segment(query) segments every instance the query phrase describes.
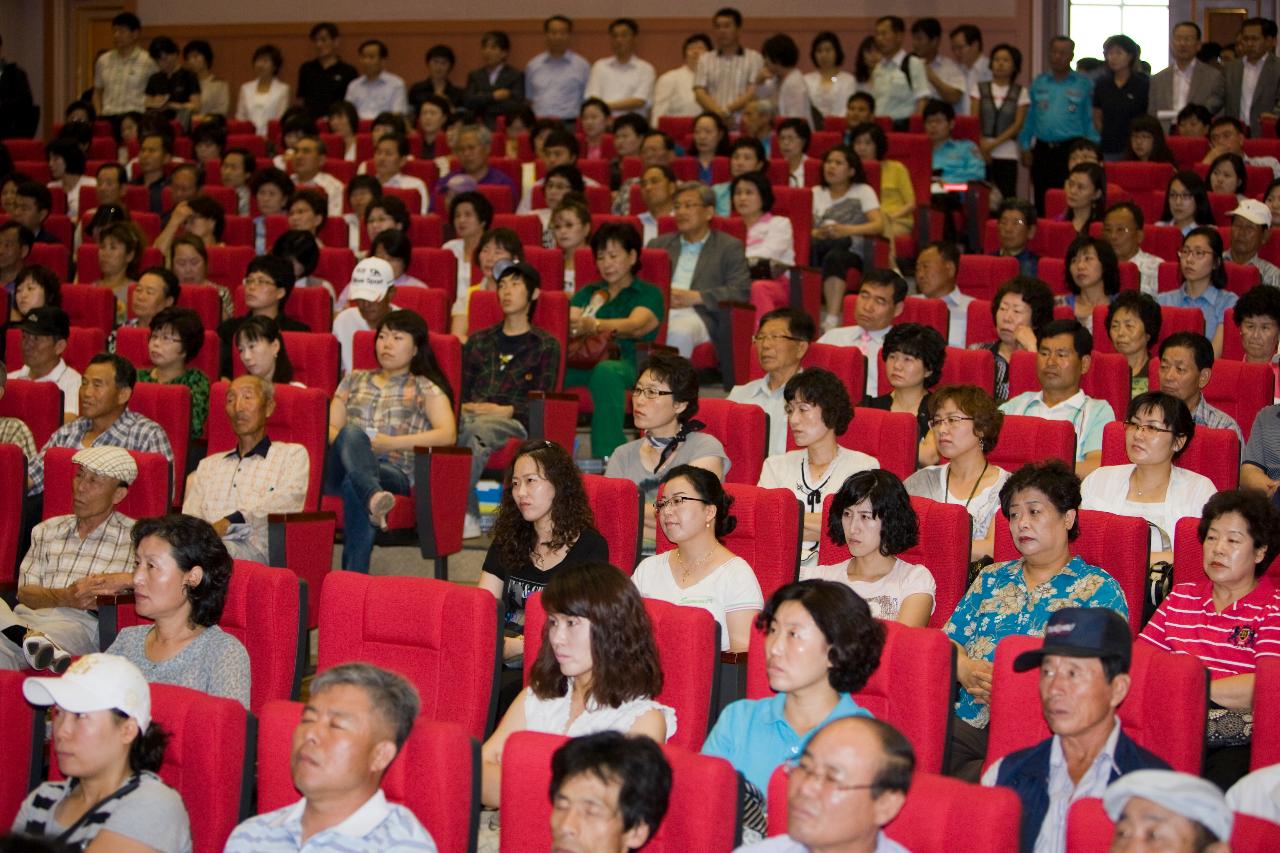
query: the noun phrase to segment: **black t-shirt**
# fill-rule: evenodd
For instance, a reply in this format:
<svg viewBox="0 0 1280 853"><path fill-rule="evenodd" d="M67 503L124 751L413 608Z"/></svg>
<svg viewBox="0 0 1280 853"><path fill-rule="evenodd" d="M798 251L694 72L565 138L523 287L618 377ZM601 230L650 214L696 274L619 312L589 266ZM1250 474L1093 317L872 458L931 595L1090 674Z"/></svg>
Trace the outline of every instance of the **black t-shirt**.
<svg viewBox="0 0 1280 853"><path fill-rule="evenodd" d="M610 563L607 542L599 532L592 528L586 528L570 548L562 562L548 570L540 570L528 560L512 570L502 564L499 549L492 546L486 556L482 570L504 581L503 606L505 613L505 627L508 633L519 634L523 633L525 600L532 594L541 591L559 571L569 566L587 563Z"/></svg>
<svg viewBox="0 0 1280 853"><path fill-rule="evenodd" d="M340 60L327 68L323 67L318 60L313 59L302 64L299 70L298 96L314 120L325 117L331 105L345 99L347 87L359 75L354 67Z"/></svg>
<svg viewBox="0 0 1280 853"><path fill-rule="evenodd" d="M1129 126L1133 118L1147 114L1150 78L1142 73L1133 73L1123 87L1117 87L1111 73L1096 81L1092 105L1102 112L1101 146L1104 153L1125 153L1128 149Z"/></svg>
<svg viewBox="0 0 1280 853"><path fill-rule="evenodd" d="M408 89L407 98L412 114L416 117L420 107L428 95L437 93L430 78L413 83ZM463 89L450 81L446 81L444 92L439 93L449 101L455 109L462 108L465 94Z"/></svg>
<svg viewBox="0 0 1280 853"><path fill-rule="evenodd" d="M928 412L930 393L926 393L921 400L918 409L917 416L919 439L922 440L929 431ZM892 406L892 397L891 392L876 397L864 396L863 400L858 404L860 407L873 408L890 411Z"/></svg>

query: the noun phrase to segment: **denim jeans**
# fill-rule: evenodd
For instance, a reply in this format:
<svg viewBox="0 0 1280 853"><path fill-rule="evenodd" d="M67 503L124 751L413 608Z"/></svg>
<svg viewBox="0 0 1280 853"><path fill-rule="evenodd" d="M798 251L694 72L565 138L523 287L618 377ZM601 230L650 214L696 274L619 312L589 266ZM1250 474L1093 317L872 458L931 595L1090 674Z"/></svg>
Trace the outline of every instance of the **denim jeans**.
<svg viewBox="0 0 1280 853"><path fill-rule="evenodd" d="M368 508L369 500L377 491L385 490L401 496L410 494L412 484L408 476L399 469L375 457L369 436L360 428L348 423L339 433L329 448L325 476L325 493L341 495L344 505L344 543L342 567L347 570L368 573L375 531L369 519Z"/></svg>
<svg viewBox="0 0 1280 853"><path fill-rule="evenodd" d="M527 439L527 433L523 425L515 419L492 415L480 415L465 413L460 421L457 444L461 447L469 447L472 451L471 473L468 494L468 512L478 516L479 509L475 488L492 454L503 449L510 438Z"/></svg>

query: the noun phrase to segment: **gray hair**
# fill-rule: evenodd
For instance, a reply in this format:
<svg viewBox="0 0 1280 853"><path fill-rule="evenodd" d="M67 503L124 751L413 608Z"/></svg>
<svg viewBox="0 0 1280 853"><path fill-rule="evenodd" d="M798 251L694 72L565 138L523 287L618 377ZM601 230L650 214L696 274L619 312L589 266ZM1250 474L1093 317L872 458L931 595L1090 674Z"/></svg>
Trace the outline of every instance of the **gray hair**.
<svg viewBox="0 0 1280 853"><path fill-rule="evenodd" d="M401 748L407 739L420 710L420 699L416 688L402 675L367 663L354 662L337 665L320 673L313 679L310 693L314 696L332 687L348 685L362 689L367 695L376 712L394 728L397 751Z"/></svg>
<svg viewBox="0 0 1280 853"><path fill-rule="evenodd" d="M694 181L690 181L679 184L673 196L674 199L687 192L696 192L702 204L709 207L714 207L716 203L715 191L710 187L700 182Z"/></svg>
<svg viewBox="0 0 1280 853"><path fill-rule="evenodd" d="M762 99L756 99L750 102L753 107L764 116L766 116L771 119L777 115L777 109L775 104L772 100L760 98Z"/></svg>
<svg viewBox="0 0 1280 853"><path fill-rule="evenodd" d="M458 132L459 139L463 134L472 133L477 134L483 148L488 151L492 142L492 134L488 127L483 124L469 124L461 127Z"/></svg>
<svg viewBox="0 0 1280 853"><path fill-rule="evenodd" d="M239 377L235 377L233 381L241 379L250 380L256 383L260 395L266 404L270 404L274 399L274 385L261 377L251 374L246 373Z"/></svg>

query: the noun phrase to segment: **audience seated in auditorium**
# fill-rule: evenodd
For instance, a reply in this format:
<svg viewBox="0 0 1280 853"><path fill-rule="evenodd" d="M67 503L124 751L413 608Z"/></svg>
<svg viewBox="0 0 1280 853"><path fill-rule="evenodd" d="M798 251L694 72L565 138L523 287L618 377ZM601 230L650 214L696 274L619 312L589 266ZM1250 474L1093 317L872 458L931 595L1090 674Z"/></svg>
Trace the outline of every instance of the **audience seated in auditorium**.
<svg viewBox="0 0 1280 853"><path fill-rule="evenodd" d="M1016 673L1038 668L1041 710L1053 736L1033 746L1002 756L983 773L983 784L1013 788L1022 802L1021 851L1061 848L1066 839L1069 804L1083 797L1098 797L1122 775L1139 770L1168 770L1167 763L1137 744L1123 730L1116 711L1129 692L1132 640L1127 622L1112 610L1101 608L1067 608L1052 615L1045 628L1046 639L1041 648L1021 653L1012 664Z"/></svg>
<svg viewBox="0 0 1280 853"><path fill-rule="evenodd" d="M455 237L445 242L442 247L455 254L457 262L457 287L455 300L463 299L471 285L471 266L483 235L491 228L494 212L491 203L481 193L474 191L456 193L449 203L448 219Z"/></svg>
<svg viewBox="0 0 1280 853"><path fill-rule="evenodd" d="M1069 544L1079 534L1080 481L1060 460L1025 465L1008 479L1000 491L1000 503L1020 558L984 568L942 630L957 647L957 679L961 687L951 734L951 775L976 782L986 750L994 655L1000 639L1017 633L1043 637L1048 620L1054 612L1071 607L1106 607L1128 619L1128 606L1119 584L1103 570L1070 553Z"/></svg>
<svg viewBox="0 0 1280 853"><path fill-rule="evenodd" d="M1277 371L1277 348L1280 343L1280 289L1260 285L1253 288L1240 298L1233 310L1232 319L1238 329L1243 351L1243 362L1268 364L1273 372ZM1275 397L1280 399L1280 380L1278 378Z"/></svg>
<svg viewBox="0 0 1280 853"><path fill-rule="evenodd" d="M1158 291L1158 269L1164 258L1144 251L1141 247L1144 236L1144 215L1141 207L1129 200L1115 204L1108 208L1103 219L1102 236L1109 242L1118 262L1132 262L1137 266L1140 276L1140 291L1154 298Z"/></svg>
<svg viewBox="0 0 1280 853"><path fill-rule="evenodd" d="M743 106L738 126L739 139L753 140L760 143L766 159L774 156L772 149L772 136L778 107L775 101L767 97L754 97ZM768 81L756 87L756 93L775 87L776 77L766 69L760 76L769 76ZM809 111L806 105L802 115L809 118ZM791 93L793 97L797 93L794 84ZM802 85L802 80L796 80L795 85ZM732 152L733 140L727 140L730 144Z"/></svg>
<svg viewBox="0 0 1280 853"><path fill-rule="evenodd" d="M1280 163L1275 156L1248 156L1244 151L1243 144L1246 138L1246 130L1243 123L1231 115L1229 108L1226 115L1219 116L1213 120L1208 129L1210 147L1201 163L1212 164L1221 154L1232 154L1242 157L1246 165L1271 168L1274 178L1280 178ZM1269 85L1275 86L1280 80L1280 69L1269 73L1276 80ZM1256 138L1263 135L1254 127L1249 133ZM1259 115L1255 115L1251 121L1256 124ZM1275 60L1267 63L1275 68ZM1235 64L1235 68L1240 68L1241 64ZM1272 49L1268 54L1274 54ZM1273 29L1275 24L1271 22Z"/></svg>
<svg viewBox="0 0 1280 853"><path fill-rule="evenodd" d="M1112 301L1107 313L1107 334L1114 350L1126 358L1131 375L1130 382L1130 397L1136 397L1147 392L1149 385L1149 364L1153 343L1159 336L1163 318L1160 307L1150 295L1144 292L1122 291Z"/></svg>
<svg viewBox="0 0 1280 853"><path fill-rule="evenodd" d="M26 258L34 244L34 235L24 226L11 220L0 223L0 283L10 298L14 297L19 277L24 268Z"/></svg>
<svg viewBox="0 0 1280 853"><path fill-rule="evenodd" d="M510 438L523 439L528 436L530 391L554 391L561 346L551 334L530 324L540 292L540 277L536 269L523 261L504 266L497 278L498 301L504 318L500 324L479 330L469 337L463 349L462 378L462 413L458 428L458 444L471 449L471 472L465 535L473 538L480 535L478 501L474 488L493 453L504 448Z"/></svg>
<svg viewBox="0 0 1280 853"><path fill-rule="evenodd" d="M49 143L45 149L52 179L47 185L49 189L62 188L66 198L66 212L73 222L79 219L79 200L81 187L96 187L97 181L93 176L86 176L87 165L84 151L77 142L69 138L58 138ZM38 204L42 199L33 193L32 200ZM45 213L50 212L46 204Z"/></svg>
<svg viewBox="0 0 1280 853"><path fill-rule="evenodd" d="M430 194L426 185L421 179L403 172L403 168L410 156L410 148L408 139L400 133L390 133L381 137L376 143L373 160L375 175L384 188L392 188L416 190L419 196L419 208L416 212L420 214L427 214L430 203ZM461 163L462 154L459 150L459 158ZM483 179L479 183L487 183Z"/></svg>
<svg viewBox="0 0 1280 853"><path fill-rule="evenodd" d="M729 180L712 184L712 188L716 198L716 215L729 216L734 208L731 187L734 179L742 175L765 170L768 165L768 158L764 146L759 139L742 135L729 146Z"/></svg>
<svg viewBox="0 0 1280 853"><path fill-rule="evenodd" d="M291 163L294 172L290 176L296 187L317 187L325 193L327 202L327 214L331 217L341 216L343 211L344 184L337 178L324 170L324 163L327 152L325 144L320 137L308 134L304 136L295 143Z"/></svg>
<svg viewBox="0 0 1280 853"><path fill-rule="evenodd" d="M1272 220L1271 212L1267 205L1253 198L1245 198L1228 214L1232 216L1230 249L1223 255L1225 261L1253 266L1259 271L1261 284L1280 288L1280 268L1258 256L1259 249L1268 242Z"/></svg>
<svg viewBox="0 0 1280 853"><path fill-rule="evenodd" d="M752 297L759 311L788 306L791 300L790 285L790 274L796 263L792 222L788 216L773 213L774 193L766 173L757 171L742 174L731 180L730 187L734 212L743 222L747 229L746 251L750 274L753 280Z"/></svg>
<svg viewBox="0 0 1280 853"><path fill-rule="evenodd" d="M279 236L271 247L270 254L289 261L295 278L294 288L316 287L325 289L331 304L337 299L336 287L327 280L314 274L320 259L321 245L315 234L324 220L323 210L317 215L313 206L323 203L318 190L300 190L295 193L289 217L290 229Z"/></svg>
<svg viewBox="0 0 1280 853"><path fill-rule="evenodd" d="M550 220L551 226L552 245L548 247L560 250L564 268L562 279L563 291L570 296L574 292L576 278L573 259L577 249L587 247L592 228L592 217L589 209L583 198L570 196L565 198L552 209Z"/></svg>
<svg viewBox="0 0 1280 853"><path fill-rule="evenodd" d="M904 484L908 493L942 503L963 503L971 518L971 560L992 556L995 528L993 523L999 504L999 494L1010 473L990 463L987 457L998 441L1004 418L993 399L982 389L971 385L947 385L931 396L928 409L931 427L938 453L949 462L924 468L909 476Z"/></svg>
<svg viewBox="0 0 1280 853"><path fill-rule="evenodd" d="M527 683L482 748L482 803L495 809L500 803L503 746L511 734L525 730L575 736L611 731L649 737L661 744L675 734L677 722L675 711L653 699L662 691L663 677L652 626L640 595L624 573L607 563L584 563L566 567L551 578L541 593L541 605L546 615L538 654L530 670Z"/></svg>
<svg viewBox="0 0 1280 853"><path fill-rule="evenodd" d="M705 185L711 185L714 173L713 166L716 157L731 157L729 125L719 113L703 112L694 120L689 148L685 153L695 160L697 168L696 180Z"/></svg>
<svg viewBox="0 0 1280 853"><path fill-rule="evenodd" d="M657 831L666 812L672 785L671 769L660 747L649 738L628 736L616 731L605 731L570 739L552 755L550 794L552 809L550 824L554 849L560 851L605 851L621 853L642 848Z"/></svg>
<svg viewBox="0 0 1280 853"><path fill-rule="evenodd" d="M1036 372L1041 391L1025 391L1003 403L999 408L1006 414L1027 415L1071 422L1076 435L1076 472L1082 476L1100 465L1103 430L1105 424L1116 418L1107 400L1089 397L1080 388L1081 379L1091 366L1093 343L1092 335L1077 320L1053 320L1036 330L1037 346Z"/></svg>
<svg viewBox="0 0 1280 853"><path fill-rule="evenodd" d="M25 798L13 824L13 830L55 843L86 847L171 851L191 851L192 844L188 814L180 794L157 776L163 761L168 734L152 717L150 688L140 670L128 660L115 655L93 653L80 658L61 678L25 678L22 695L37 707L56 706L52 726L53 746L64 781L45 781Z"/></svg>
<svg viewBox="0 0 1280 853"><path fill-rule="evenodd" d="M138 614L154 623L123 628L106 652L122 656L138 667L149 682L173 684L236 700L248 708L251 678L248 654L239 640L218 628L232 572L232 560L213 526L189 515L172 514L159 518L143 519L134 525L131 534L135 556L132 580Z"/></svg>
<svg viewBox="0 0 1280 853"><path fill-rule="evenodd" d="M858 348L866 358L866 395L879 396L878 371L874 369L885 340L894 320L902 314L908 290L907 281L891 269L874 269L867 273L858 292L855 307L856 325L831 328L824 333L818 342L838 346L852 346Z"/></svg>
<svg viewBox="0 0 1280 853"><path fill-rule="evenodd" d="M925 627L935 607L936 582L924 565L908 563L896 556L919 543L917 518L907 492L896 475L884 470L864 470L849 477L837 491L831 505L827 535L834 544L846 546L851 556L849 561L802 570L802 577L823 579L847 584L868 603L874 617L916 627Z"/></svg>
<svg viewBox="0 0 1280 853"><path fill-rule="evenodd" d="M257 164L254 157L248 150L241 148L233 148L225 152L221 162L220 171L221 184L233 190L236 194L237 204L236 215L248 215L250 211L250 180L255 176ZM99 203L104 203L101 196L102 174L100 169L99 178Z"/></svg>
<svg viewBox="0 0 1280 853"><path fill-rule="evenodd" d="M174 461L169 439L163 429L155 422L126 408L137 380L137 371L130 362L117 354L101 353L92 357L85 371L79 390L79 417L67 423L54 432L29 467L31 483L30 494L42 493L44 481L44 454L51 446L72 448L112 446L134 451L162 453L172 465Z"/></svg>
<svg viewBox="0 0 1280 853"><path fill-rule="evenodd" d="M511 191L513 204L517 199L513 198L517 190L516 185L506 173L490 165L491 132L483 125L467 125L459 129L456 143L453 148L453 154L459 165L457 169L441 177L434 188L436 194L444 194L455 177L462 175L468 176L481 185L505 186Z"/></svg>
<svg viewBox="0 0 1280 853"><path fill-rule="evenodd" d="M618 202L614 207L615 211L639 217L644 230L643 235L646 245L658 236L658 219L665 216L673 216L676 191L679 185L670 165L663 163L647 163L638 181L644 209L636 212L630 205L628 182L624 182L618 193L618 198L624 206L620 210ZM660 139L660 135L652 134L646 138L644 145L651 149L650 140Z"/></svg>
<svg viewBox="0 0 1280 853"><path fill-rule="evenodd" d="M1205 777L1225 790L1248 771L1251 727L1247 724L1254 709L1254 688L1256 663L1271 652L1280 612L1280 593L1267 572L1280 548L1280 513L1263 493L1249 489L1217 493L1205 504L1197 531L1204 552L1204 579L1177 583L1140 634L1140 639L1165 650L1196 656L1208 667L1211 680Z"/></svg>
<svg viewBox="0 0 1280 853"><path fill-rule="evenodd" d="M786 438L790 429L784 399L784 391L788 381L800 371L802 360L809 347L815 331L812 318L803 310L787 307L773 309L764 315L753 339L756 357L765 375L757 379L735 385L729 392L728 399L734 402L754 405L764 410L769 419L768 428L767 456L775 456L786 452Z"/></svg>
<svg viewBox="0 0 1280 853"><path fill-rule="evenodd" d="M763 603L761 588L751 566L724 546L723 541L736 527L737 519L729 513L733 500L714 473L693 465L679 465L664 474L654 509L665 536L676 548L645 558L636 568L632 579L642 595L684 606L700 607L713 615L720 627L722 651L747 651L752 623Z"/></svg>
<svg viewBox="0 0 1280 853"><path fill-rule="evenodd" d="M25 461L29 464L36 457L36 449L34 437L25 422L19 417L0 416L0 444L11 444L17 446L22 452ZM0 361L0 400L3 398L8 377Z"/></svg>
<svg viewBox="0 0 1280 853"><path fill-rule="evenodd" d="M580 152L577 136L561 127L556 127L546 133L541 146L536 155L537 161L543 164L548 170L557 166L570 165L576 167ZM515 212L522 214L532 212L532 195L534 188L545 185L542 179L526 183ZM585 186L600 186L594 179L583 177Z"/></svg>
<svg viewBox="0 0 1280 853"><path fill-rule="evenodd" d="M72 457L77 468L72 485L72 514L48 518L32 529L31 546L20 565L15 607L0 602L0 669L48 669L60 673L66 670L73 657L98 650L97 595L114 595L132 586L133 550L129 535L135 521L115 511L139 473L135 461L124 449L102 446L82 449Z"/></svg>
<svg viewBox="0 0 1280 853"><path fill-rule="evenodd" d="M824 153L819 186L812 187L812 239L809 263L820 267L823 283L824 315L822 325L825 331L838 325L847 284L847 275L851 269L863 270L872 268L873 240L886 232L878 197L874 189L868 184L858 155L848 146L836 145Z"/></svg>
<svg viewBox="0 0 1280 853"><path fill-rule="evenodd" d="M1181 399L1187 406L1196 425L1218 429L1231 429L1243 443L1244 439L1240 427L1232 417L1208 403L1203 393L1211 379L1215 356L1213 347L1205 336L1192 332L1178 332L1169 336L1161 343L1159 351L1160 365L1159 377L1161 390Z"/></svg>
<svg viewBox="0 0 1280 853"><path fill-rule="evenodd" d="M994 365L994 398L1000 404L1009 397L1009 364L1014 353L1019 351L1036 352L1036 331L1053 320L1053 294L1045 283L1037 278L1020 275L1002 284L991 302L992 319L997 339L987 342L978 342L971 345L971 349L984 349L992 352Z"/></svg>
<svg viewBox="0 0 1280 853"><path fill-rule="evenodd" d="M449 332L465 343L467 339L469 324L470 293L474 290L496 291L496 275L509 265L523 260L523 247L516 232L508 228L494 228L486 231L480 236L475 251L471 257L472 267L479 267L479 283L471 284L469 279L464 289L460 280L457 294L453 302Z"/></svg>
<svg viewBox="0 0 1280 853"><path fill-rule="evenodd" d="M1096 307L1109 304L1120 291L1120 276L1117 258L1109 242L1083 233L1072 241L1067 250L1064 261L1064 276L1067 293L1056 298L1055 304L1073 309L1075 318L1092 333L1101 334L1103 330L1093 330L1093 312Z"/></svg>
<svg viewBox="0 0 1280 853"><path fill-rule="evenodd" d="M311 685L310 698L293 733L290 764L293 782L303 798L296 803L246 820L235 829L224 848L232 853L261 853L265 851L299 851L308 847L351 846L371 850L411 849L434 853L437 848L429 833L406 806L389 802L380 787L383 775L409 737L421 707L417 691L402 675L364 663L343 663L316 675Z"/></svg>
<svg viewBox="0 0 1280 853"><path fill-rule="evenodd" d="M826 497L837 493L854 473L880 467L875 457L839 445L838 437L847 431L855 415L847 390L838 376L823 368L812 368L794 375L784 384L784 405L781 417L784 441L784 452L770 455L765 461L758 485L763 488L777 488L791 490L801 503L803 512L803 542L801 556L801 570L817 567L818 547L822 532L822 506ZM785 435L789 432L799 449L785 452Z"/></svg>
<svg viewBox="0 0 1280 853"><path fill-rule="evenodd" d="M129 312L134 316L121 325L125 327L149 328L154 317L174 307L181 292L181 283L179 278L173 271L159 266L146 269L139 276L138 283L133 287ZM201 336L204 330L201 325ZM190 248L189 244L182 244Z"/></svg>
<svg viewBox="0 0 1280 853"><path fill-rule="evenodd" d="M1214 353L1221 353L1222 337L1219 327L1224 312L1236 303L1238 296L1227 288L1227 272L1224 262L1223 242L1220 232L1210 224L1194 228L1185 234L1179 253L1179 273L1182 283L1177 290L1163 292L1157 295L1158 303L1165 306L1198 308L1205 316L1205 337L1214 342Z"/></svg>
<svg viewBox="0 0 1280 853"><path fill-rule="evenodd" d="M232 451L215 453L203 459L188 479L183 505L183 513L210 522L233 557L267 564L268 559L268 516L273 513L299 512L304 508L310 464L306 449L299 444L271 440L266 433L267 420L275 410L274 387L270 382L253 374L234 379L228 386L224 408L238 442ZM242 338L250 332L261 333L268 320L255 318L245 325L238 334Z"/></svg>
<svg viewBox="0 0 1280 853"><path fill-rule="evenodd" d="M1032 278L1036 276L1039 258L1031 251L1029 244L1035 237L1037 222L1035 207L1029 202L1015 197L1010 197L1002 200L996 212L997 230L999 245L993 255L1003 257L1012 257L1018 260L1020 275Z"/></svg>
<svg viewBox="0 0 1280 853"><path fill-rule="evenodd" d="M563 202L570 198L572 194L584 198L586 185L576 165L566 163L549 167L545 178L542 182L544 207L532 209L530 212L538 216L542 225L542 236L541 245L545 248L553 248L556 244L552 219L553 211ZM567 255L566 263L571 264ZM571 267L565 272L570 273Z"/></svg>
<svg viewBox="0 0 1280 853"><path fill-rule="evenodd" d="M294 369L287 352L279 327L273 318L262 316L251 316L244 321L234 335L234 345L245 368L246 374L257 377L268 383L288 384L297 387L306 387L294 379Z"/></svg>
<svg viewBox="0 0 1280 853"><path fill-rule="evenodd" d="M288 215L287 203L295 188L285 171L269 165L254 173L250 182L250 186L257 208L258 214L252 218L255 231L254 246L256 254L265 254L268 249L266 242L266 217L277 215Z"/></svg>
<svg viewBox="0 0 1280 853"><path fill-rule="evenodd" d="M167 127L163 131L157 130L140 134L140 143L135 166L130 170L132 175L131 184L145 186L148 192L148 210L160 216L165 213L163 206L163 190L168 181L166 166L172 161L173 139Z"/></svg>
<svg viewBox="0 0 1280 853"><path fill-rule="evenodd" d="M250 316L261 316L273 319L282 331L311 331L308 325L285 314L284 305L294 286L295 278L291 263L283 258L261 255L248 263L243 284L243 292L247 313L241 317L236 317L223 321L216 329L221 342L220 374L224 379L233 376L231 349L235 344L236 333Z"/></svg>
<svg viewBox="0 0 1280 853"><path fill-rule="evenodd" d="M877 396L866 396L858 405L882 410L906 412L916 417L918 428L918 439L923 441L929 431L929 403L931 394L927 389L936 385L940 378L946 355L946 344L939 332L932 327L916 323L902 323L892 327L886 335L880 353L891 389ZM921 462L932 462L932 453L925 451L922 455Z"/></svg>
<svg viewBox="0 0 1280 853"><path fill-rule="evenodd" d="M955 123L955 108L950 104L938 99L931 99L925 106L922 112L925 133L932 145L932 171L936 181L939 177L943 183L963 183L985 179L986 167L975 143L969 140L956 139L952 137Z"/></svg>
<svg viewBox="0 0 1280 853"><path fill-rule="evenodd" d="M37 181L22 181L17 185L15 198L8 212L11 219L31 231L36 243L59 243L58 239L43 227L51 211L52 201L49 189Z"/></svg>
<svg viewBox="0 0 1280 853"><path fill-rule="evenodd" d="M775 158L786 162L787 176L786 186L795 187L806 187L806 163L812 161L808 154L812 138L812 129L806 119L796 118L787 118L780 123L777 130L778 146ZM839 72L847 76L849 72Z"/></svg>
<svg viewBox="0 0 1280 853"><path fill-rule="evenodd" d="M377 192L372 194L373 197L364 202L360 221L370 243L386 230L409 231L412 221L409 209L401 199L393 195L383 194L380 183ZM358 186L355 182L373 176L358 176L353 182L352 186ZM340 294L339 301L345 304L344 294ZM367 257L367 253L361 252L358 257Z"/></svg>
<svg viewBox="0 0 1280 853"><path fill-rule="evenodd" d="M209 410L210 382L205 373L192 365L204 344L204 328L198 313L188 308L169 307L151 317L148 352L152 367L139 370L137 382L187 386L190 392L190 431L192 436L198 437L204 434L204 426Z"/></svg>
<svg viewBox="0 0 1280 853"><path fill-rule="evenodd" d="M100 278L91 283L95 286L110 288L115 298L115 320L118 325L125 320L125 309L129 286L136 283L138 270L144 246L143 234L132 222L122 221L107 225L98 235L98 261Z"/></svg>
<svg viewBox="0 0 1280 853"><path fill-rule="evenodd" d="M956 282L960 253L955 243L948 241L938 241L928 245L918 254L916 268L916 282L920 295L932 299L940 299L947 307L950 317L946 345L960 347L965 346L968 304L972 301L971 297L959 291Z"/></svg>
<svg viewBox="0 0 1280 853"><path fill-rule="evenodd" d="M2 324L5 329L22 322L26 315L37 308L48 306L61 306L61 277L54 271L42 265L29 265L21 268L16 278L17 285L11 303L7 322ZM20 357L20 353L14 353L15 361Z"/></svg>
<svg viewBox="0 0 1280 853"><path fill-rule="evenodd" d="M21 359L22 367L8 372L7 378L49 382L54 382L62 391L65 420L69 422L79 416L82 375L66 363L63 357L70 334L70 318L61 308L54 306L42 306L29 311L21 322L12 325L22 333L21 353L12 354L11 361Z"/></svg>

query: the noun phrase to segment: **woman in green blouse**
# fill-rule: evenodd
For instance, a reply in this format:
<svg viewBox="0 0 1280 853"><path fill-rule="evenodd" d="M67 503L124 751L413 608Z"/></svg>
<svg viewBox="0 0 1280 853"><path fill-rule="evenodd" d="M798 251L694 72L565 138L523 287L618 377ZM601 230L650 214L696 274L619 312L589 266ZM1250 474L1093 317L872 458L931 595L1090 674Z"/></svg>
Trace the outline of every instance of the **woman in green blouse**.
<svg viewBox="0 0 1280 853"><path fill-rule="evenodd" d="M149 356L153 366L138 371L139 382L186 385L191 391L191 436L202 436L209 406L210 384L205 373L189 365L198 355L204 343L204 328L199 316L195 311L186 308L170 307L159 311L151 320L149 344Z"/></svg>
<svg viewBox="0 0 1280 853"><path fill-rule="evenodd" d="M634 277L640 266L641 235L631 224L611 222L600 225L591 242L601 280L580 288L570 300L570 331L572 336L589 335L608 330L614 332L621 358L603 360L590 369L568 368L565 386L588 386L594 407L591 428L591 454L597 458L607 457L626 440L623 430L626 395L636 378L636 343L654 341L664 312L664 299L658 287Z"/></svg>

